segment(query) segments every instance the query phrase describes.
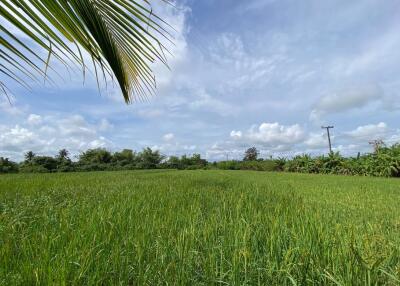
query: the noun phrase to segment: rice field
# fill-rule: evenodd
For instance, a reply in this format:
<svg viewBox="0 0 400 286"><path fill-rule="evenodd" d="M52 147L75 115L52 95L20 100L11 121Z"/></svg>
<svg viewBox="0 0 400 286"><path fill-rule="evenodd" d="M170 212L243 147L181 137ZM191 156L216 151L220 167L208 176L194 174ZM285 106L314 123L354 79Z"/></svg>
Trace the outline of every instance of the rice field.
<svg viewBox="0 0 400 286"><path fill-rule="evenodd" d="M56 174L24 174L0 176L0 285L400 285L400 181L395 179L291 174L242 171L129 171L115 172Z"/></svg>

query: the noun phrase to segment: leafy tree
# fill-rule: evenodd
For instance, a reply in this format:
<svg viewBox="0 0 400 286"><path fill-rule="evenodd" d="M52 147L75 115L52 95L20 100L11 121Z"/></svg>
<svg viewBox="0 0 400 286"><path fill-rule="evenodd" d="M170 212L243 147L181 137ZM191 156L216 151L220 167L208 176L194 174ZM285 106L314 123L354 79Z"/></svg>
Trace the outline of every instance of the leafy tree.
<svg viewBox="0 0 400 286"><path fill-rule="evenodd" d="M165 164L166 168L179 169L200 169L206 167L208 163L206 159L202 159L200 154L194 154L190 157L184 155L180 158L176 156L172 156L168 158L167 162Z"/></svg>
<svg viewBox="0 0 400 286"><path fill-rule="evenodd" d="M37 166L41 166L50 172L55 171L57 168L57 161L55 158L48 156L36 156L33 161L33 164Z"/></svg>
<svg viewBox="0 0 400 286"><path fill-rule="evenodd" d="M112 154L108 151L106 149L100 148L96 148L98 149L90 149L85 152L81 153L79 156L79 163L82 164L107 164L111 162L112 158Z"/></svg>
<svg viewBox="0 0 400 286"><path fill-rule="evenodd" d="M257 147L252 147L248 149L245 152L243 160L246 161L256 161L258 157L259 153L257 149L255 148Z"/></svg>
<svg viewBox="0 0 400 286"><path fill-rule="evenodd" d="M19 169L17 163L11 161L7 158L0 157L0 173L17 173Z"/></svg>
<svg viewBox="0 0 400 286"><path fill-rule="evenodd" d="M112 156L112 162L115 164L119 166L125 166L131 164L136 164L137 162L137 158L136 153L129 149L125 149L120 152L115 152Z"/></svg>
<svg viewBox="0 0 400 286"><path fill-rule="evenodd" d="M25 162L32 162L36 155L36 154L31 151L27 151L29 152L26 152L24 156L25 160Z"/></svg>
<svg viewBox="0 0 400 286"><path fill-rule="evenodd" d="M139 164L138 162L138 168L143 169L153 169L157 168L164 158L165 157L161 155L158 150L154 151L150 148L148 147L144 149L138 155Z"/></svg>
<svg viewBox="0 0 400 286"><path fill-rule="evenodd" d="M82 58L82 50L86 51L92 59L96 76L100 73L106 77L115 78L118 83L126 102L130 102L134 96L140 98L155 91L155 80L149 65L157 59L166 63L163 40L170 41L172 37L167 29L172 30L164 21L154 14L150 2L146 0L15 0L11 1L2 1L0 13L2 19L19 33L10 32L14 29L5 29L2 23L2 57L0 73L25 86L29 85L22 79L26 77L39 82L38 75L50 80L47 72L52 70L51 64L55 59L69 69L74 62L83 69L83 76L89 64ZM33 42L28 45L24 45L25 38L29 38ZM43 51L35 51L30 48L34 44ZM5 92L5 84L0 82L1 91Z"/></svg>
<svg viewBox="0 0 400 286"><path fill-rule="evenodd" d="M176 156L170 156L167 161L165 165L166 168L175 169L185 169L185 167L180 158Z"/></svg>
<svg viewBox="0 0 400 286"><path fill-rule="evenodd" d="M46 156L35 156L31 161L27 161L22 164L19 171L24 172L34 173L38 172L40 173L47 172L55 172L57 169L58 163L56 159L52 157Z"/></svg>

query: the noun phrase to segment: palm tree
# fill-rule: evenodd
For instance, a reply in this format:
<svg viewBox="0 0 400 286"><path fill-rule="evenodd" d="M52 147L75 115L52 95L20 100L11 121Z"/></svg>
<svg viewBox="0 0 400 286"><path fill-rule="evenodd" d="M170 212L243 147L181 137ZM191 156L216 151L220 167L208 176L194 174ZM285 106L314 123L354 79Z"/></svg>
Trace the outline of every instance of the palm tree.
<svg viewBox="0 0 400 286"><path fill-rule="evenodd" d="M25 161L28 162L32 162L36 155L36 154L31 151L27 151L29 152L25 153L24 158L25 156Z"/></svg>
<svg viewBox="0 0 400 286"><path fill-rule="evenodd" d="M57 157L58 160L60 161L64 161L70 159L68 158L69 154L69 151L65 149L60 149L62 150L59 150Z"/></svg>
<svg viewBox="0 0 400 286"><path fill-rule="evenodd" d="M166 49L162 42L171 40L171 27L160 18L154 14L149 0L0 0L0 13L2 21L0 21L0 73L24 86L29 88L28 82L32 80L39 81L43 76L46 80L53 81L48 72L50 70L57 74L49 63L55 59L62 63L68 70L74 70L78 66L83 72L84 79L89 66L93 66L98 85L100 77L116 79L127 103L154 93L156 85L150 64L157 59L166 64L165 53ZM6 95L8 90L5 83L0 80L0 88ZM91 59L89 64L85 58L83 51L87 52ZM164 3L170 0L157 0ZM19 33L11 32L16 29Z"/></svg>

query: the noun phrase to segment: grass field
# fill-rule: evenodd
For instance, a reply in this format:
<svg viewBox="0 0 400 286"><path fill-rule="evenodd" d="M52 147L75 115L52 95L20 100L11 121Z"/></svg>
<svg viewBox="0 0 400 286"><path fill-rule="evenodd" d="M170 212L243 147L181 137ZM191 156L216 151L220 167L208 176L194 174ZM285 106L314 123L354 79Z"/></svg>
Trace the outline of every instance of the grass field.
<svg viewBox="0 0 400 286"><path fill-rule="evenodd" d="M115 172L15 175L0 176L0 285L30 285L34 284L73 285L211 285L400 285L400 181L392 179L309 175L242 171L140 171L136 172Z"/></svg>

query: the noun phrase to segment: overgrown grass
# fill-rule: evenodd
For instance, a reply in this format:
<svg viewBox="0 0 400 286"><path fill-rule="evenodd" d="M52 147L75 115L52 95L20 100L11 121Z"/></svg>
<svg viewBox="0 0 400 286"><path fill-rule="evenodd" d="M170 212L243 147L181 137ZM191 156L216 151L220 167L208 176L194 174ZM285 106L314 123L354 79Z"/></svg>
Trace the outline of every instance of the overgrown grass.
<svg viewBox="0 0 400 286"><path fill-rule="evenodd" d="M130 171L114 172L59 174L33 174L0 176L0 285L47 285L128 285L211 285L396 285L400 284L400 181L391 179L232 171Z"/></svg>

